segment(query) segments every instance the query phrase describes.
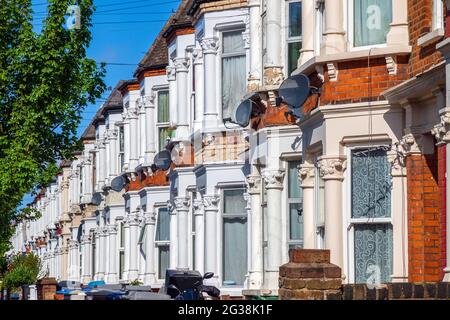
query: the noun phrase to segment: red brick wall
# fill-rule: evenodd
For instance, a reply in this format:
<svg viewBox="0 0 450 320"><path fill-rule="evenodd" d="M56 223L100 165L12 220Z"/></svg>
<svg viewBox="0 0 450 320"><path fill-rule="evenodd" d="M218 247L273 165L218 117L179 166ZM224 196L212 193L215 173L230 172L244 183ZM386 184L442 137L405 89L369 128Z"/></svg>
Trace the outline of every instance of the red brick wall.
<svg viewBox="0 0 450 320"><path fill-rule="evenodd" d="M438 172L437 157L434 153L433 155L412 155L407 158L407 167L408 225L409 277L409 281L415 282L430 281L440 281L442 278L442 246L441 235L442 231L441 226L441 209L438 179Z"/></svg>
<svg viewBox="0 0 450 320"><path fill-rule="evenodd" d="M409 71L412 77L430 68L434 64L438 63L442 58L441 53L435 49L436 43L432 43L425 47L421 47L417 45L417 40L422 36L432 31L433 0L408 0L408 15L410 39L410 43L412 47L412 51L410 59L410 64Z"/></svg>
<svg viewBox="0 0 450 320"><path fill-rule="evenodd" d="M441 223L441 264L444 268L446 265L446 145L442 145L437 148L438 160L438 179L440 199ZM443 270L441 270L441 276L444 276Z"/></svg>

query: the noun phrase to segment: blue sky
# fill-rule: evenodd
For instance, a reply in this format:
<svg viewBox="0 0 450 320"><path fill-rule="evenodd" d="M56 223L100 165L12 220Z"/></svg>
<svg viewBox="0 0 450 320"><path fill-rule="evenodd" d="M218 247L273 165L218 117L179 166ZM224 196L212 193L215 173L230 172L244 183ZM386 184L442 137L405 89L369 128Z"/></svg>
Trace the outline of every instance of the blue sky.
<svg viewBox="0 0 450 320"><path fill-rule="evenodd" d="M137 65L163 26L165 22L178 7L181 0L94 0L97 10L93 17L92 38L91 46L88 50L88 56L99 62L113 63L108 65L105 81L108 87L114 87L118 81L132 78ZM108 90L95 105L89 105L85 111L78 131L79 135L84 131L97 110L108 96L110 92ZM39 30L39 25L45 16L47 0L32 0L35 16L36 29ZM30 202L31 198L27 196L24 200L24 204Z"/></svg>

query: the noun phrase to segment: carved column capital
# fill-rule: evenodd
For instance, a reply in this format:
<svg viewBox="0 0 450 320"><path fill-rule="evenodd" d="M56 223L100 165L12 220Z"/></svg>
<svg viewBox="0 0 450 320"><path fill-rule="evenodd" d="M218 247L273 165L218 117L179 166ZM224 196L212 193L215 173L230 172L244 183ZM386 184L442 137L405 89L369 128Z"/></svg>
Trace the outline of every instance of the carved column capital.
<svg viewBox="0 0 450 320"><path fill-rule="evenodd" d="M189 198L183 197L178 197L174 199L174 203L177 211L188 211L189 209L190 202Z"/></svg>
<svg viewBox="0 0 450 320"><path fill-rule="evenodd" d="M203 201L199 199L200 200L195 200L193 201L193 205L194 215L203 215L203 209L202 211L203 205Z"/></svg>
<svg viewBox="0 0 450 320"><path fill-rule="evenodd" d="M343 180L344 178L343 174L345 171L347 166L347 162L345 158L340 156L334 157L324 156L319 158L319 164L320 176L325 180Z"/></svg>
<svg viewBox="0 0 450 320"><path fill-rule="evenodd" d="M125 225L130 227L131 226L138 226L140 224L141 220L139 215L137 214L130 214L126 216L125 221Z"/></svg>
<svg viewBox="0 0 450 320"><path fill-rule="evenodd" d="M193 64L195 65L202 64L203 62L203 57L202 50L200 49L193 49L192 54L193 60Z"/></svg>
<svg viewBox="0 0 450 320"><path fill-rule="evenodd" d="M149 95L147 95L143 96L143 103L146 109L147 108L154 108L155 106L155 100L156 96L154 92L153 92Z"/></svg>
<svg viewBox="0 0 450 320"><path fill-rule="evenodd" d="M266 189L283 189L283 183L285 175L285 173L283 170L269 169L264 169L262 173L262 177L263 176Z"/></svg>
<svg viewBox="0 0 450 320"><path fill-rule="evenodd" d="M251 195L259 195L261 192L261 176L255 175L248 175L246 179L247 189L247 193Z"/></svg>
<svg viewBox="0 0 450 320"><path fill-rule="evenodd" d="M203 38L201 41L201 46L203 50L203 54L217 54L219 46L219 39L215 37L211 37L213 38Z"/></svg>
<svg viewBox="0 0 450 320"><path fill-rule="evenodd" d="M203 197L203 203L205 210L218 210L218 206L220 199L221 198L217 195L206 195L204 196Z"/></svg>
<svg viewBox="0 0 450 320"><path fill-rule="evenodd" d="M315 166L312 164L306 163L304 163L299 166L298 171L298 177L302 188L313 188L314 186L315 170Z"/></svg>
<svg viewBox="0 0 450 320"><path fill-rule="evenodd" d="M107 231L109 235L114 235L118 233L118 228L116 224L109 224L107 227Z"/></svg>
<svg viewBox="0 0 450 320"><path fill-rule="evenodd" d="M440 115L440 123L434 126L431 132L434 135L437 142L436 144L439 145L446 144L450 142L450 112L446 112Z"/></svg>
<svg viewBox="0 0 450 320"><path fill-rule="evenodd" d="M416 135L412 133L409 133L402 137L400 141L400 145L405 156L411 155L414 154L421 154L421 147L423 136L421 135Z"/></svg>
<svg viewBox="0 0 450 320"><path fill-rule="evenodd" d="M176 70L175 66L167 66L166 68L166 72L168 79L168 81L176 81Z"/></svg>
<svg viewBox="0 0 450 320"><path fill-rule="evenodd" d="M188 72L189 70L190 63L189 59L185 58L175 58L174 61L175 66L176 70L177 73L182 72Z"/></svg>
<svg viewBox="0 0 450 320"><path fill-rule="evenodd" d="M156 221L156 217L154 213L152 212L147 212L144 216L146 226L147 225L155 225Z"/></svg>

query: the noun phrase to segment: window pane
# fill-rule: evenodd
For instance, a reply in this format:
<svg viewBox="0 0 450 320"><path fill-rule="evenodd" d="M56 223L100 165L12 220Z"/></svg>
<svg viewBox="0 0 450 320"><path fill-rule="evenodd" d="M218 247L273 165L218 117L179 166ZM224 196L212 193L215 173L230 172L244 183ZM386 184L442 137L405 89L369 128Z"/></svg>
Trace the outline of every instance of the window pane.
<svg viewBox="0 0 450 320"><path fill-rule="evenodd" d="M299 161L293 161L288 163L288 190L289 198L302 198L302 190L300 186L298 175L298 166L302 163Z"/></svg>
<svg viewBox="0 0 450 320"><path fill-rule="evenodd" d="M125 227L123 222L121 223L120 224L120 247L123 248L124 248L125 244Z"/></svg>
<svg viewBox="0 0 450 320"><path fill-rule="evenodd" d="M161 279L165 279L166 270L169 268L170 258L170 254L169 250L170 246L159 246L158 249L158 259L158 278Z"/></svg>
<svg viewBox="0 0 450 320"><path fill-rule="evenodd" d="M392 5L391 0L354 0L354 47L386 43L386 36L389 31L392 20Z"/></svg>
<svg viewBox="0 0 450 320"><path fill-rule="evenodd" d="M125 260L124 251L120 251L119 254L119 275L120 279L123 279L124 265Z"/></svg>
<svg viewBox="0 0 450 320"><path fill-rule="evenodd" d="M231 115L231 111L239 105L246 92L246 59L245 55L241 56L222 58L222 96L223 118L229 118Z"/></svg>
<svg viewBox="0 0 450 320"><path fill-rule="evenodd" d="M292 2L294 3L289 3L289 37L298 37L302 36L302 30L301 19L302 13L301 2Z"/></svg>
<svg viewBox="0 0 450 320"><path fill-rule="evenodd" d="M120 152L124 152L124 127L122 126L120 127L119 128L119 150Z"/></svg>
<svg viewBox="0 0 450 320"><path fill-rule="evenodd" d="M244 193L244 189L237 189L235 190L224 190L224 214L238 214L245 215L246 213L246 209L245 209L247 204L245 200L243 195Z"/></svg>
<svg viewBox="0 0 450 320"><path fill-rule="evenodd" d="M392 225L388 224L365 224L361 225L355 225L355 250L355 283L366 283L368 278L374 273L376 274L379 269L380 283L390 282L390 276L392 275L393 253Z"/></svg>
<svg viewBox="0 0 450 320"><path fill-rule="evenodd" d="M173 129L167 128L160 128L159 131L159 151L164 150L166 146L167 142L167 140L171 138L174 131Z"/></svg>
<svg viewBox="0 0 450 320"><path fill-rule="evenodd" d="M247 271L247 218L224 218L223 225L223 271L224 269L223 281L224 285L243 285Z"/></svg>
<svg viewBox="0 0 450 320"><path fill-rule="evenodd" d="M351 183L352 191L351 195L352 199L352 218L373 217L390 217L391 213L391 191L392 185L390 171L390 166L387 159L386 151L379 149L373 150L362 149L352 151Z"/></svg>
<svg viewBox="0 0 450 320"><path fill-rule="evenodd" d="M170 117L169 116L169 92L167 91L159 91L158 94L158 122L160 123L164 123L169 122Z"/></svg>
<svg viewBox="0 0 450 320"><path fill-rule="evenodd" d="M239 30L239 31L228 32L224 32L223 35L223 53L240 53L244 51L245 49L243 34L243 30Z"/></svg>
<svg viewBox="0 0 450 320"><path fill-rule="evenodd" d="M303 240L303 215L299 215L299 209L301 209L302 205L301 203L292 203L290 204L289 205L289 228L290 240L299 240L297 241Z"/></svg>
<svg viewBox="0 0 450 320"><path fill-rule="evenodd" d="M170 239L170 217L169 213L168 208L160 208L158 211L158 217L156 235L156 241L169 241Z"/></svg>
<svg viewBox="0 0 450 320"><path fill-rule="evenodd" d="M300 42L291 42L293 43L288 43L288 73L289 75L297 68L298 60L300 56L300 51L302 47L302 43Z"/></svg>

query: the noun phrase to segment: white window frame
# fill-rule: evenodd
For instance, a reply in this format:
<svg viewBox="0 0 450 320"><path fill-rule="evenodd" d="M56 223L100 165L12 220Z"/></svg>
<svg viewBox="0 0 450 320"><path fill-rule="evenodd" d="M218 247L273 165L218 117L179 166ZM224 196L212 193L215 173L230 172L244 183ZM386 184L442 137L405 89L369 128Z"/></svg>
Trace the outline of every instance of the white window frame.
<svg viewBox="0 0 450 320"><path fill-rule="evenodd" d="M118 246L118 276L119 280L123 280L123 273L126 271L121 269L120 260L121 253L123 252L124 265L124 269L125 269L125 231L124 222L122 219L118 224L119 229ZM123 239L123 247L122 244L122 237Z"/></svg>
<svg viewBox="0 0 450 320"><path fill-rule="evenodd" d="M288 62L289 64L289 51L288 47L290 43L295 43L300 42L302 46L302 35L295 37L290 37L289 34L289 29L290 25L289 24L290 4L293 3L300 3L303 1L299 0L286 0L285 3L285 10L284 8L286 25L285 32L285 60L286 72L286 76L290 76L290 74L288 74L289 67ZM298 61L296 66L293 70L297 69L298 65ZM302 19L302 17L299 18Z"/></svg>
<svg viewBox="0 0 450 320"><path fill-rule="evenodd" d="M156 142L157 150L164 150L164 146L160 146L160 129L170 129L170 93L168 88L161 88L156 91L156 127L156 137L157 141ZM159 94L163 92L167 92L169 101L168 103L169 113L169 122L159 122Z"/></svg>
<svg viewBox="0 0 450 320"><path fill-rule="evenodd" d="M243 51L238 53L224 53L223 42L223 37L224 33L238 32L242 32L242 38L245 31L245 25L233 23L229 25L221 27L219 34L219 49L220 47L219 54L219 71L220 69L219 78L220 88L218 101L220 102L220 119L223 119L223 82L222 84L223 78L223 62L224 58L237 57L243 57L241 56L247 57L247 51L244 45ZM247 75L248 73L246 69L245 75L246 75L245 79L247 84ZM247 62L246 67L247 69Z"/></svg>
<svg viewBox="0 0 450 320"><path fill-rule="evenodd" d="M325 249L325 237L326 227L325 215L326 217L325 210L325 198L324 201L324 212L323 221L320 221L319 217L320 205L321 207L320 200L320 180L323 180L320 175L320 169L318 165L318 160L319 155L316 155L314 162L314 204L314 218L316 247L319 249Z"/></svg>
<svg viewBox="0 0 450 320"><path fill-rule="evenodd" d="M303 248L304 244L304 238L301 240L290 240L290 204L300 204L303 209L303 198L289 198L289 175L287 174L287 178L285 180L285 187L286 193L285 191L286 201L286 235L287 249L289 252L289 246L294 245L299 246L296 248ZM289 159L285 164L287 173L288 172L290 163L298 162L300 164L302 159ZM299 182L299 186L301 189L301 185ZM302 194L303 195L303 191L300 191ZM303 237L304 235L304 229L303 231Z"/></svg>
<svg viewBox="0 0 450 320"><path fill-rule="evenodd" d="M344 175L345 175L345 187L346 195L344 199L344 210L345 214L344 219L347 220L343 223L344 241L344 248L343 253L347 260L344 259L344 268L347 272L347 283L355 283L355 272L354 267L355 263L354 256L354 234L355 230L354 226L357 224L391 224L393 231L393 217L394 213L392 210L394 208L393 203L393 197L391 196L391 214L389 218L351 218L352 211L351 202L352 191L351 184L352 164L351 166L352 155L352 151L356 149L360 149L382 147L389 145L390 143L386 142L368 146L368 143L362 144L348 144L345 148L345 153L349 164ZM393 266L396 258L393 254ZM391 195L394 193L391 190ZM392 238L395 238L394 233Z"/></svg>
<svg viewBox="0 0 450 320"><path fill-rule="evenodd" d="M220 231L219 233L221 241L220 242L220 260L219 264L220 266L220 276L221 282L223 287L229 289L237 288L241 288L245 287L248 278L248 274L249 266L247 262L247 274L243 284L229 285L223 285L224 275L224 253L223 238L223 234L224 218L237 217L245 217L247 225L247 231L248 233L249 219L248 215L244 208L242 215L236 214L224 214L225 198L225 191L236 190L243 190L243 195L247 191L243 185L239 186L236 186L228 186L221 189L220 204L221 213L220 216ZM248 241L247 243L247 261L249 257L250 252L248 250Z"/></svg>
<svg viewBox="0 0 450 320"><path fill-rule="evenodd" d="M315 55L318 56L321 54L321 48L322 44L324 41L324 33L326 29L325 20L326 11L325 2L324 0L316 0L315 7L315 30L314 45Z"/></svg>
<svg viewBox="0 0 450 320"><path fill-rule="evenodd" d="M433 9L432 24L432 28L433 32L435 30L444 29L444 18L445 20L444 11L444 1L442 0L433 0Z"/></svg>
<svg viewBox="0 0 450 320"><path fill-rule="evenodd" d="M124 125L119 125L118 128L117 151L118 149L118 158L117 160L118 162L117 167L120 169L118 170L121 174L123 171L123 167L125 163L125 132ZM123 148L121 151L121 139L123 139Z"/></svg>
<svg viewBox="0 0 450 320"><path fill-rule="evenodd" d="M371 45L355 47L354 44L354 0L350 0L348 1L344 1L344 15L347 21L346 25L347 27L348 41L348 45L349 51L357 51L368 50L372 48L383 48L387 47L387 43ZM397 0L392 0L392 5L394 5L394 1L396 1ZM392 6L390 10L393 10Z"/></svg>
<svg viewBox="0 0 450 320"><path fill-rule="evenodd" d="M168 211L168 208L164 206L159 206L161 207L155 207L156 215L156 224L154 240L154 244L156 249L155 252L156 256L154 261L156 262L156 277L158 281L165 281L165 279L161 278L159 278L160 271L160 261L159 257L160 255L160 251L159 251L161 247L168 247L169 249L169 255L170 253L170 243L171 239L170 230L169 231L169 240L157 240L157 232L159 217L160 212L158 211L161 209L167 209ZM168 213L169 215L169 210Z"/></svg>

